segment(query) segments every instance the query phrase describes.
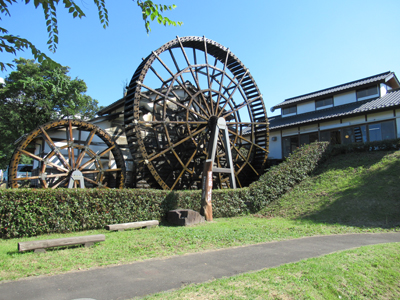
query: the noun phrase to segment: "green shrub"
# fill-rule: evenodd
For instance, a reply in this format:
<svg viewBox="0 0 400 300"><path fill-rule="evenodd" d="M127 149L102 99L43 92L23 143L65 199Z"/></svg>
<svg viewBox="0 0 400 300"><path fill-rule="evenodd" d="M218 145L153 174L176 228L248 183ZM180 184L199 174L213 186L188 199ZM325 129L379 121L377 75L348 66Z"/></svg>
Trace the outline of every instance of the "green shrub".
<svg viewBox="0 0 400 300"><path fill-rule="evenodd" d="M2 189L0 193L0 238L9 238L31 236L50 233L58 233L103 228L108 224L113 224L156 219L161 221L165 218L168 211L176 208L189 209L200 211L201 197L201 191L183 191L171 192L159 190L127 189L120 190L116 189L111 190L97 189L58 189L54 190L46 189L24 189L6 190ZM243 214L248 212L247 208L236 191L230 190L222 190L213 192L213 212L215 217L228 217Z"/></svg>
<svg viewBox="0 0 400 300"><path fill-rule="evenodd" d="M261 176L259 180L251 184L249 187L248 193L246 193L247 201L250 205L251 212L257 212L266 206L271 202L277 199L302 180L316 168L323 157L323 155L329 144L326 142L317 142L298 149L288 157L285 161L278 165L273 167L266 173Z"/></svg>

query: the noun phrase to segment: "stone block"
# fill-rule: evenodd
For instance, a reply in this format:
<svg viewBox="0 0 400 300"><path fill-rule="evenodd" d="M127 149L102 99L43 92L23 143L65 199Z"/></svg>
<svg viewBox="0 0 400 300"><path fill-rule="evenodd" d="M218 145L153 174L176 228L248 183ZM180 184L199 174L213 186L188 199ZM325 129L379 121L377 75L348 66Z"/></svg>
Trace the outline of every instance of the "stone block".
<svg viewBox="0 0 400 300"><path fill-rule="evenodd" d="M190 209L178 209L176 210L172 210L168 212L168 214L167 218L168 222L174 225L183 226L188 226L204 222L205 218L195 211Z"/></svg>

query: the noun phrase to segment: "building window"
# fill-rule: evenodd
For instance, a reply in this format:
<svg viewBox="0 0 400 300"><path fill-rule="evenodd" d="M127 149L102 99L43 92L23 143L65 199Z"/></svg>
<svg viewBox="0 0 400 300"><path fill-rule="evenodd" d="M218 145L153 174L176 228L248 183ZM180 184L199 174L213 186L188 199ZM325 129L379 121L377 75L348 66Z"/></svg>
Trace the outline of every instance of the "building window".
<svg viewBox="0 0 400 300"><path fill-rule="evenodd" d="M379 97L379 93L378 88L377 86L373 86L371 87L370 87L358 90L357 93L357 100L361 100L375 97Z"/></svg>
<svg viewBox="0 0 400 300"><path fill-rule="evenodd" d="M333 105L333 98L325 98L327 99L316 100L315 103L315 108L318 109L328 107L332 107Z"/></svg>
<svg viewBox="0 0 400 300"><path fill-rule="evenodd" d="M367 132L366 127L367 126L363 125L362 126L358 126L345 128L342 130L342 143L345 144L358 143L363 142L367 142Z"/></svg>
<svg viewBox="0 0 400 300"><path fill-rule="evenodd" d="M331 143L332 145L341 144L341 133L340 129L338 130L324 131L320 133L320 141L327 141Z"/></svg>
<svg viewBox="0 0 400 300"><path fill-rule="evenodd" d="M307 144L314 143L312 142L318 141L318 132L312 132L314 133L304 134L300 135L300 146Z"/></svg>
<svg viewBox="0 0 400 300"><path fill-rule="evenodd" d="M296 114L297 112L297 107L296 105L294 106L283 108L282 109L282 115Z"/></svg>
<svg viewBox="0 0 400 300"><path fill-rule="evenodd" d="M294 152L298 147L299 145L299 139L297 135L296 136L286 137L282 138L283 151L283 155L284 157L288 157L290 153Z"/></svg>
<svg viewBox="0 0 400 300"><path fill-rule="evenodd" d="M395 126L394 121L387 121L385 122L370 124L368 127L369 141L379 141L389 139L394 139L396 135L395 134Z"/></svg>

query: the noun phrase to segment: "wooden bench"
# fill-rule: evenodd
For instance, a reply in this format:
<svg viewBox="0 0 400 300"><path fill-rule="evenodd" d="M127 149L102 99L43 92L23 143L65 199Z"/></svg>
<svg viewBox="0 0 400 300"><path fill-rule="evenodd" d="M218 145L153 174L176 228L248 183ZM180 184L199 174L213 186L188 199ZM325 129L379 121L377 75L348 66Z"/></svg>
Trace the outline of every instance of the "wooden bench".
<svg viewBox="0 0 400 300"><path fill-rule="evenodd" d="M144 221L127 223L108 225L106 227L107 230L113 231L117 230L120 231L124 231L125 229L138 228L145 228L143 227L150 228L159 225L159 221L155 220L151 220L149 221Z"/></svg>
<svg viewBox="0 0 400 300"><path fill-rule="evenodd" d="M45 253L45 249L47 248L61 246L68 246L73 245L82 244L86 247L90 247L96 242L100 242L105 241L105 235L100 234L98 235L94 235L74 237L54 239L34 241L22 242L18 243L18 249L21 253L23 251L34 250L34 252Z"/></svg>

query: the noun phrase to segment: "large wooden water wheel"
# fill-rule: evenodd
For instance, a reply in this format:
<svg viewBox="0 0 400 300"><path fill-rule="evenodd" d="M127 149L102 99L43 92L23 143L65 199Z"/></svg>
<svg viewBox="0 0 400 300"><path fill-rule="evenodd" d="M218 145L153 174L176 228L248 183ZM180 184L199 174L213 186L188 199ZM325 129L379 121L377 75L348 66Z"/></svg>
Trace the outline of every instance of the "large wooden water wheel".
<svg viewBox="0 0 400 300"><path fill-rule="evenodd" d="M32 132L22 137L17 145L10 162L8 183L11 188L26 187L55 188L59 187L80 188L88 187L95 188L123 188L125 177L125 163L119 147L115 144L110 135L94 124L79 120L65 119L47 123L40 126ZM18 166L29 161L32 165L32 171L26 174L18 172Z"/></svg>
<svg viewBox="0 0 400 300"><path fill-rule="evenodd" d="M230 50L211 40L201 37L178 37L159 48L144 59L135 72L129 84L125 105L125 128L130 150L136 162L138 180L144 179L152 186L169 190L201 188L201 175L213 126L221 116L225 121L228 129L236 182L239 187L246 186L258 178L263 171L268 152L268 120L262 96L249 71ZM226 168L228 159L221 134L219 134L215 164L217 168ZM220 173L214 175L214 187L231 187L228 174Z"/></svg>

